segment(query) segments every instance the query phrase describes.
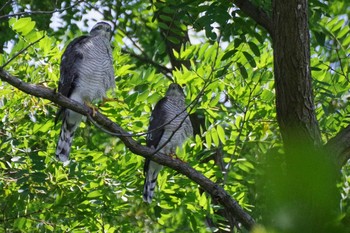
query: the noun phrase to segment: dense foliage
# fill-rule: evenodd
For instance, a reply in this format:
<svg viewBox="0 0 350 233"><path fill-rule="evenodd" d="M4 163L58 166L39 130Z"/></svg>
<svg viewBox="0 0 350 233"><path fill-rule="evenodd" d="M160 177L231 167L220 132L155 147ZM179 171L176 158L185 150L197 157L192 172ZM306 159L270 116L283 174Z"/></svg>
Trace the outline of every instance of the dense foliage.
<svg viewBox="0 0 350 233"><path fill-rule="evenodd" d="M283 147L276 118L272 47L269 35L230 1L190 1L186 0L148 1L101 1L74 3L59 0L56 6L50 1L20 1L0 4L1 51L0 66L26 82L57 89L60 59L65 45L74 38L89 30L98 17L114 24L113 53L117 88L108 95L119 100L100 105L101 112L133 134L144 145L151 109L164 93L172 79L186 87L187 101L197 133L177 155L196 169L226 189L257 222L276 222L275 226L285 229L289 227L285 219L265 215L271 204L266 196L270 194L267 179L283 174ZM61 125L54 125L54 117L57 107L49 101L25 94L6 83L0 82L0 231L13 232L21 231L108 232L207 232L230 229L217 204L193 182L167 168L161 172L154 202L150 205L142 202L143 179L143 158L130 152L119 139L104 132L89 122L82 123L74 139L71 155L72 161L65 167L53 157ZM350 32L349 25L350 5L345 1L314 1L310 2L311 58L316 110L324 143L348 124L350 76ZM342 206L335 224L342 225L350 224L350 166L345 164L338 181L337 206ZM272 4L268 1L253 1L268 12ZM25 11L47 11L9 17L2 16ZM277 162L279 168L266 175ZM55 13L53 9L65 9ZM256 232L265 232L259 228Z"/></svg>

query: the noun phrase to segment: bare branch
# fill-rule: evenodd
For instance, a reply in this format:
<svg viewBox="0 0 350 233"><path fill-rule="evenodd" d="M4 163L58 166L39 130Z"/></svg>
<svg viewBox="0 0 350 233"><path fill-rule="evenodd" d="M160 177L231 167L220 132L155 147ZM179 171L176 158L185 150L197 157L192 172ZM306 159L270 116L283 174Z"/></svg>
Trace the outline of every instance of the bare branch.
<svg viewBox="0 0 350 233"><path fill-rule="evenodd" d="M12 14L4 15L0 16L0 20L4 19L18 16L22 16L38 14L52 14L58 12L62 12L68 9L72 8L81 3L85 1L83 0L81 0L67 7L59 9L55 9L51 11L36 11L20 12Z"/></svg>
<svg viewBox="0 0 350 233"><path fill-rule="evenodd" d="M144 157L171 168L184 175L202 187L202 189L209 193L217 202L221 204L230 215L235 217L246 229L250 230L254 226L255 222L251 216L243 210L235 200L221 187L210 180L202 174L194 169L188 164L184 162L166 155L159 153L154 154L155 150L151 148L138 144L132 137L124 136L119 136L120 139L131 152ZM94 115L90 115L91 111L88 107L71 100L52 90L43 86L29 84L11 75L3 69L0 69L0 79L8 83L26 93L34 96L47 99L63 107L73 110L83 115L92 117L97 123L115 133L122 135L128 135L128 133L117 124L113 122L105 116L98 112Z"/></svg>
<svg viewBox="0 0 350 233"><path fill-rule="evenodd" d="M257 6L256 6L249 0L230 0L238 7L258 24L267 30L268 33L272 36L273 36L272 21L270 17L268 16L266 12Z"/></svg>

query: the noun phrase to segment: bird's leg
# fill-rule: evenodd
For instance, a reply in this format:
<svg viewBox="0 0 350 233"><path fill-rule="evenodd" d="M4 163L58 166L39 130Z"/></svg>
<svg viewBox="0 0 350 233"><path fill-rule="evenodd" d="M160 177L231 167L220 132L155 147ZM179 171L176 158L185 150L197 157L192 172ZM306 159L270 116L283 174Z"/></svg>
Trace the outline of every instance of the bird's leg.
<svg viewBox="0 0 350 233"><path fill-rule="evenodd" d="M104 97L102 100L102 101L98 106L100 107L105 105L105 103L110 102L114 102L125 103L121 100L116 98L108 98Z"/></svg>
<svg viewBox="0 0 350 233"><path fill-rule="evenodd" d="M96 114L97 111L98 113L98 108L91 103L89 102L84 102L86 106L88 106L92 111L92 116L95 116Z"/></svg>
<svg viewBox="0 0 350 233"><path fill-rule="evenodd" d="M172 152L172 153L169 154L169 156L170 156L174 159L180 160L180 161L184 162L182 159L177 156L177 154Z"/></svg>

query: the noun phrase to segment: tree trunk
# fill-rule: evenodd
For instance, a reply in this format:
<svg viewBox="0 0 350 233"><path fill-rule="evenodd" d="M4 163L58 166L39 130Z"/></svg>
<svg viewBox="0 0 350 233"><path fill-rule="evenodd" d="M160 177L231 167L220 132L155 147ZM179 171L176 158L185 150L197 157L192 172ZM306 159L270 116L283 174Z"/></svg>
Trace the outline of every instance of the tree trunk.
<svg viewBox="0 0 350 233"><path fill-rule="evenodd" d="M274 67L276 91L276 96L277 118L284 143L286 151L293 149L295 145L306 143L312 145L320 145L321 140L318 123L315 114L312 86L311 82L310 59L310 40L308 24L308 4L307 0L275 0L273 3L273 37L274 59Z"/></svg>
<svg viewBox="0 0 350 233"><path fill-rule="evenodd" d="M275 216L284 215L288 218L292 227L285 225L281 228L286 232L334 232L329 227L337 212L339 203L336 185L337 174L328 154L321 149L321 137L315 113L312 86L310 60L310 40L308 22L308 0L273 0L273 35L274 65L277 117L285 149L286 169L284 178L274 180L277 195L271 199L271 203L276 202L277 204L271 208L270 212ZM275 171L271 173L276 177L281 176L281 172ZM274 196L273 191L270 196Z"/></svg>

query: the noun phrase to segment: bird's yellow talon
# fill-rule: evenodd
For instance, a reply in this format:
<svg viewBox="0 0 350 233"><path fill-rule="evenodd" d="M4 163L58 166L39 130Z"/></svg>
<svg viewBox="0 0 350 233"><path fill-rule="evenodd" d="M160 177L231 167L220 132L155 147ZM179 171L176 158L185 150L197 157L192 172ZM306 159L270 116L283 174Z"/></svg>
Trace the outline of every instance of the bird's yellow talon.
<svg viewBox="0 0 350 233"><path fill-rule="evenodd" d="M101 104L100 102L99 107L103 106L108 102L115 102L124 103L124 101L116 98L103 98Z"/></svg>
<svg viewBox="0 0 350 233"><path fill-rule="evenodd" d="M93 117L97 114L95 113L98 112L98 108L92 104L88 102L85 102L85 105L89 107L92 111L92 115Z"/></svg>

